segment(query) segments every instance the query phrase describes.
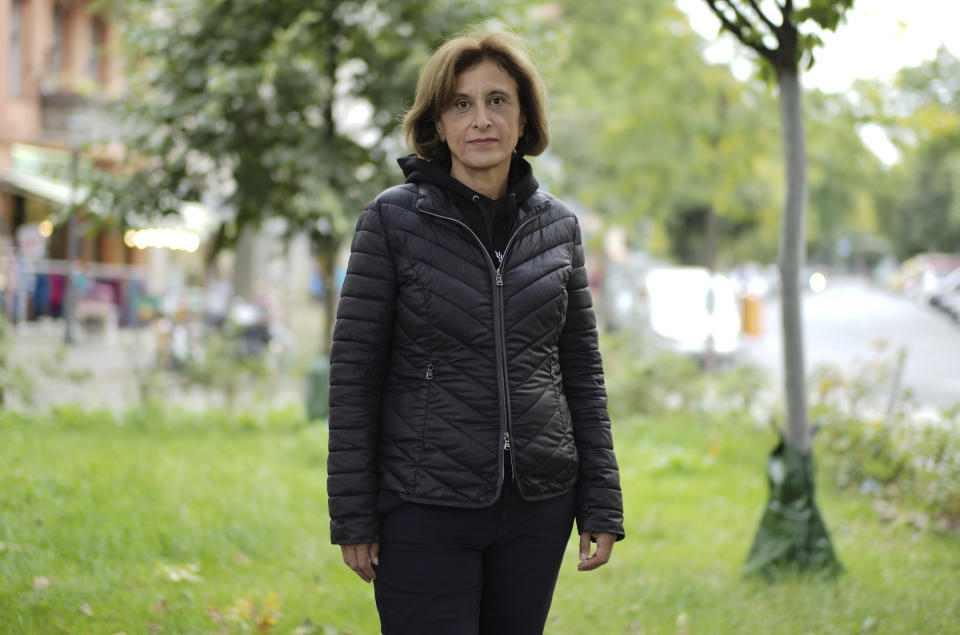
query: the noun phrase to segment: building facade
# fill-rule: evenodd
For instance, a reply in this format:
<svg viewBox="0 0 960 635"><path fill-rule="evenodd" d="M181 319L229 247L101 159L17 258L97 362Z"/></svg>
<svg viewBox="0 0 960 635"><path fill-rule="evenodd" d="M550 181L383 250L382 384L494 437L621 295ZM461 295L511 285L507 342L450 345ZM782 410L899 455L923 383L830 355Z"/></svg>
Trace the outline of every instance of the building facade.
<svg viewBox="0 0 960 635"><path fill-rule="evenodd" d="M95 160L82 147L93 138L94 128L103 127L105 104L121 99L124 91L123 66L118 29L108 16L94 12L87 0L0 0L0 259L0 285L7 314L14 319L61 314L68 259L97 268L90 280L101 278L116 291L100 290L118 304L130 277L129 267L143 258L124 244L121 235L83 232L83 209L73 209L83 196L76 184L77 164ZM72 226L66 219L75 210ZM72 250L68 236L74 237Z"/></svg>

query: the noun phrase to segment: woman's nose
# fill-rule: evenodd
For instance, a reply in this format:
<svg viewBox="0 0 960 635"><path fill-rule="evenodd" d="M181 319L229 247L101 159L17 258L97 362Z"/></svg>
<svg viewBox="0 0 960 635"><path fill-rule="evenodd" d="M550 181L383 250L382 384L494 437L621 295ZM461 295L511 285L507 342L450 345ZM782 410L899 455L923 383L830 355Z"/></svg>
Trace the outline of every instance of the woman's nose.
<svg viewBox="0 0 960 635"><path fill-rule="evenodd" d="M478 127L485 127L489 125L490 121L486 107L487 106L482 105L475 109L476 115L474 125Z"/></svg>

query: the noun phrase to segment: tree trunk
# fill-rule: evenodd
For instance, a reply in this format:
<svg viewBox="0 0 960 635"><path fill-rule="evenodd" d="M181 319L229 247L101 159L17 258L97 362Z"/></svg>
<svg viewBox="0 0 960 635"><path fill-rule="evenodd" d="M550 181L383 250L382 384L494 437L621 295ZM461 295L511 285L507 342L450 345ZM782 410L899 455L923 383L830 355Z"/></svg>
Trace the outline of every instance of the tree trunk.
<svg viewBox="0 0 960 635"><path fill-rule="evenodd" d="M806 171L806 158L799 74L797 68L779 69L778 78L782 136L786 175L786 195L784 204L779 251L779 263L781 283L781 310L787 414L785 442L804 455L810 452L810 438L807 414L801 297L802 293L801 279L805 252L805 218L807 190Z"/></svg>
<svg viewBox="0 0 960 635"><path fill-rule="evenodd" d="M67 274L65 278L63 294L63 312L65 328L63 341L67 344L72 344L76 342L76 307L77 303L76 270L78 231L77 209L76 204L77 176L79 152L76 147L71 147L70 170L71 183L69 193L70 199L68 203L69 211L67 230L67 244L66 248Z"/></svg>
<svg viewBox="0 0 960 635"><path fill-rule="evenodd" d="M234 253L233 294L250 302L253 298L255 285L254 281L255 275L255 243L256 231L249 225L240 230L240 235L235 246Z"/></svg>
<svg viewBox="0 0 960 635"><path fill-rule="evenodd" d="M319 249L317 256L321 278L325 293L323 311L323 322L321 326L321 354L329 359L331 351L333 326L335 322L337 304L339 298L336 287L335 265L336 259L341 243L340 237L332 234L323 236L318 245Z"/></svg>

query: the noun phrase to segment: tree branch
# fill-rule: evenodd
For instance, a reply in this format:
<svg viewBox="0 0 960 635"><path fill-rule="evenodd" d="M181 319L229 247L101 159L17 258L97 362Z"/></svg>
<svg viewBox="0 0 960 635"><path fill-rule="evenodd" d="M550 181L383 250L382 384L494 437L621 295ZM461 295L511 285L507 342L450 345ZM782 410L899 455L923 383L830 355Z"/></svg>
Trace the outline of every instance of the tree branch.
<svg viewBox="0 0 960 635"><path fill-rule="evenodd" d="M757 15L770 29L774 35L778 35L782 26L779 26L772 22L761 9L757 0L748 0L751 7Z"/></svg>
<svg viewBox="0 0 960 635"><path fill-rule="evenodd" d="M782 23L785 25L789 23L791 16L793 12L793 0L785 0L783 5L778 5L780 9L783 19Z"/></svg>
<svg viewBox="0 0 960 635"><path fill-rule="evenodd" d="M740 42L756 51L764 58L776 66L776 53L761 43L751 41L738 25L734 24L717 6L718 0L704 0L710 9L720 20L724 27L736 37ZM745 24L749 24L736 8L727 0L727 6L729 6Z"/></svg>

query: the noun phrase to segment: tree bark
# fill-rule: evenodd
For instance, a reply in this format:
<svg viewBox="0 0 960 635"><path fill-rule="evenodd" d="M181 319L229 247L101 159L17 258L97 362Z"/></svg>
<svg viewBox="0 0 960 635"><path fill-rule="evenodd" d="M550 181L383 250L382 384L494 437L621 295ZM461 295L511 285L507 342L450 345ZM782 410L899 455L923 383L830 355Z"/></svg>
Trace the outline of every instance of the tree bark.
<svg viewBox="0 0 960 635"><path fill-rule="evenodd" d="M781 227L779 265L781 281L781 313L784 361L784 375L787 409L785 442L806 456L810 450L810 438L806 402L806 386L801 299L802 291L801 277L805 258L805 218L807 191L806 160L799 71L794 67L780 69L778 73L779 99L786 178L786 192Z"/></svg>
<svg viewBox="0 0 960 635"><path fill-rule="evenodd" d="M335 267L336 257L340 244L339 236L331 235L325 243L325 249L320 255L323 261L321 272L323 284L325 289L324 318L322 329L322 354L329 359L331 352L333 327L335 322L337 302L339 298L336 287Z"/></svg>
<svg viewBox="0 0 960 635"><path fill-rule="evenodd" d="M234 262L233 291L235 296L238 296L248 301L252 301L254 293L255 281L255 242L256 234L254 229L249 225L242 228L234 250L235 257Z"/></svg>
<svg viewBox="0 0 960 635"><path fill-rule="evenodd" d="M76 316L77 294L76 270L78 231L78 226L76 199L79 152L75 145L71 145L70 174L71 183L69 193L70 199L68 203L69 211L66 252L67 266L67 274L65 278L63 296L63 312L65 328L64 335L64 344L72 344L76 342Z"/></svg>

